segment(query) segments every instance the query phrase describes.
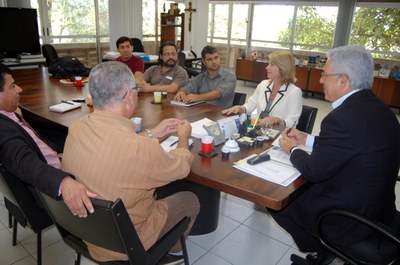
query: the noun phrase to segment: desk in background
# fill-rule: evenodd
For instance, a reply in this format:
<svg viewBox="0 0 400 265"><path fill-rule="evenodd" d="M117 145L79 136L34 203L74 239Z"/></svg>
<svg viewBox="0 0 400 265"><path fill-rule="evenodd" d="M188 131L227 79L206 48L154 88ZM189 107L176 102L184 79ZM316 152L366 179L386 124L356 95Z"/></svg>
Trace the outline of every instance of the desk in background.
<svg viewBox="0 0 400 265"><path fill-rule="evenodd" d="M236 153L230 154L229 160L222 160L220 146L215 148L220 151L216 157L208 159L196 154L201 148L200 139L195 139L191 150L194 155L194 159L190 173L187 179L195 183L218 192L222 191L229 194L245 199L272 209L279 210L283 208L301 192L306 185L302 176L286 187L281 186L243 172L232 167L232 163L255 153L259 153L267 148L266 144L262 147L257 147L250 149L243 149ZM25 115L38 119L67 133L68 129L72 122L92 111L85 105L80 108L62 114L49 111L48 107L63 100L67 100L77 97L82 97L82 89L60 83L58 79L49 77L46 67L12 71L15 81L23 90L20 101L20 105ZM170 102L172 95L168 95L168 99L164 99L161 105L151 104L154 96L150 93L141 93L139 97L139 101L134 116L142 116L142 128L151 128L158 124L162 119L169 118L187 119L190 123L206 117L215 121L223 117L220 113L220 108L204 103L189 108L172 106Z"/></svg>

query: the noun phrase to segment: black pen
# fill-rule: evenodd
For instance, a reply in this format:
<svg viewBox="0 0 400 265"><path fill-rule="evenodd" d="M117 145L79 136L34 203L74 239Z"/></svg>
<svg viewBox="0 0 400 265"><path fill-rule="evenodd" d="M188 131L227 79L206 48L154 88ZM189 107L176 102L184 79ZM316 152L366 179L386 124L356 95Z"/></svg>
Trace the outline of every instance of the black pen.
<svg viewBox="0 0 400 265"><path fill-rule="evenodd" d="M177 144L179 140L177 140L171 144L170 143L170 147L171 147L176 144Z"/></svg>
<svg viewBox="0 0 400 265"><path fill-rule="evenodd" d="M73 105L75 104L64 100L61 100L62 103L71 104L69 105Z"/></svg>
<svg viewBox="0 0 400 265"><path fill-rule="evenodd" d="M295 121L292 127L288 129L287 133L288 135L291 131L293 127L294 128L295 127L297 122Z"/></svg>

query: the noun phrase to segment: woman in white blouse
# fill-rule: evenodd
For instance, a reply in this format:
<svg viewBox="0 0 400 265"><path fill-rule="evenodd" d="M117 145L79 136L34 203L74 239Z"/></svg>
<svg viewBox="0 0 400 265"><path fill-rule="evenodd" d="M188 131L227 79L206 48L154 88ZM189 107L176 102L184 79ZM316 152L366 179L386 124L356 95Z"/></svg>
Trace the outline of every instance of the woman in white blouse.
<svg viewBox="0 0 400 265"><path fill-rule="evenodd" d="M257 87L253 94L244 105L240 106L238 105L222 111L224 115L246 113L250 114L257 108L257 114L260 114L259 125L262 126L269 124L281 124L287 127L291 127L296 123L297 123L302 111L302 90L293 83L296 81L295 74L295 63L293 55L287 51L277 51L268 55L269 64L266 68L269 80L263 80Z"/></svg>

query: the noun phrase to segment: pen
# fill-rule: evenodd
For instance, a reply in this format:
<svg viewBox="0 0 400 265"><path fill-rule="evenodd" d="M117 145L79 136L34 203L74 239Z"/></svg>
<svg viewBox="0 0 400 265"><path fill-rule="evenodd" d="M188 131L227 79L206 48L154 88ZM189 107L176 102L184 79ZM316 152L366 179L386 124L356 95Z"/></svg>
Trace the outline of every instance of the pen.
<svg viewBox="0 0 400 265"><path fill-rule="evenodd" d="M292 127L288 129L287 133L288 135L291 131L293 127L294 128L295 127L297 122L295 121Z"/></svg>
<svg viewBox="0 0 400 265"><path fill-rule="evenodd" d="M171 147L176 144L177 144L179 140L177 140L171 144L170 143L170 147Z"/></svg>
<svg viewBox="0 0 400 265"><path fill-rule="evenodd" d="M69 105L73 105L75 104L64 100L61 100L62 103L71 104Z"/></svg>
<svg viewBox="0 0 400 265"><path fill-rule="evenodd" d="M256 118L256 119L253 125L253 129L254 129L258 122L260 115Z"/></svg>

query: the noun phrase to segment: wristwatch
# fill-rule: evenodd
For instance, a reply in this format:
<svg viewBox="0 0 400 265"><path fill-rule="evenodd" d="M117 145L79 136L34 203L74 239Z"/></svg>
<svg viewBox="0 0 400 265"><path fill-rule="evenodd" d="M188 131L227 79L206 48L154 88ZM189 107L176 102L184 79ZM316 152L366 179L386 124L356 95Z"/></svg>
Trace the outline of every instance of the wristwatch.
<svg viewBox="0 0 400 265"><path fill-rule="evenodd" d="M153 138L153 135L151 129L145 129L146 132L149 138Z"/></svg>

